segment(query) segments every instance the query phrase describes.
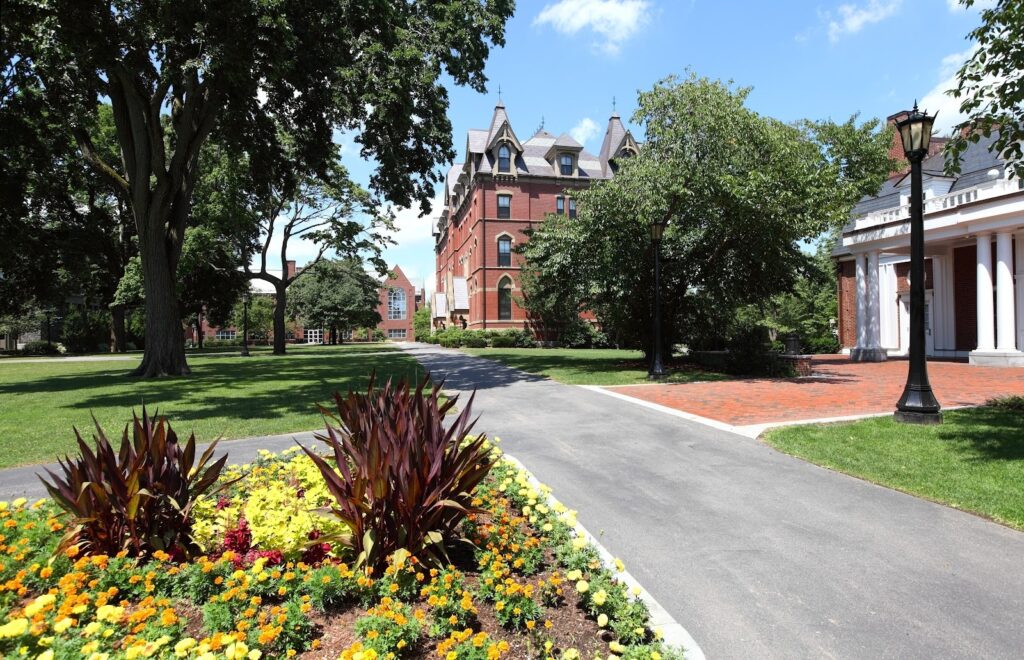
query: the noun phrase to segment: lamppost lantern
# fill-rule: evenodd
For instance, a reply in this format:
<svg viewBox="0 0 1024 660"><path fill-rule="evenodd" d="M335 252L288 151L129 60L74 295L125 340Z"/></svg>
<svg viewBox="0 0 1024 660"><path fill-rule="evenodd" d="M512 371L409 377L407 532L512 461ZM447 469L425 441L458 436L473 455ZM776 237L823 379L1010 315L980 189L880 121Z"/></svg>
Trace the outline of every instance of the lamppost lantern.
<svg viewBox="0 0 1024 660"><path fill-rule="evenodd" d="M654 257L654 293L653 328L653 343L651 364L648 375L649 380L662 380L668 375L663 365L662 352L660 301L660 246L664 231L669 221L668 216L652 219L650 226L653 253Z"/></svg>
<svg viewBox="0 0 1024 660"><path fill-rule="evenodd" d="M910 160L922 159L927 155L933 126L936 116L930 116L926 113L918 110L917 102L915 101L912 111L904 118L896 122L906 157Z"/></svg>
<svg viewBox="0 0 1024 660"><path fill-rule="evenodd" d="M915 100L914 109L903 119L897 122L906 157L911 162L910 229L910 255L909 362L908 375L904 391L897 404L894 416L897 421L908 423L929 424L941 423L942 417L939 404L932 391L927 374L926 343L924 317L925 312L923 186L922 162L927 155L933 123L935 118L919 111Z"/></svg>

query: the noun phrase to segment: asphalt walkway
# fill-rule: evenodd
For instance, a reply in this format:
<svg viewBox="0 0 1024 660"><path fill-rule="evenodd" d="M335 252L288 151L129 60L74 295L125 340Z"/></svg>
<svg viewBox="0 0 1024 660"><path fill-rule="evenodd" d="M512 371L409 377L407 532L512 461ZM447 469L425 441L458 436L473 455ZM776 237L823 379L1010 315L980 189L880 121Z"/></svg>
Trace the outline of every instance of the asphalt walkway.
<svg viewBox="0 0 1024 660"><path fill-rule="evenodd" d="M579 518L696 639L709 658L1020 658L1024 643L1024 534L980 518L820 468L780 453L756 441L581 388L560 384L456 351L418 344L407 348L449 390L477 390L473 411L481 417L479 429L501 438L503 448L526 464L566 505L579 510Z"/></svg>

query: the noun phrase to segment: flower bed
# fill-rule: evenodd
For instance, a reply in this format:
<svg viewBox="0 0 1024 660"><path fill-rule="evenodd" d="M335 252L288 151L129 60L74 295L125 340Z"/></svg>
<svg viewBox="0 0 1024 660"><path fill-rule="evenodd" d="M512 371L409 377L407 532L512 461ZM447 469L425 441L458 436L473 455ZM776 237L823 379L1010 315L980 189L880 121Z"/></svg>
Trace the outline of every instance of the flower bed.
<svg viewBox="0 0 1024 660"><path fill-rule="evenodd" d="M345 547L330 541L345 530L336 519L312 511L332 501L315 464L305 454L263 455L254 465L224 471L223 483L242 477L216 496L200 500L195 507L194 535L204 554L190 561L176 561L160 550L142 558L82 554L75 545L53 555L64 531L64 517L51 501L0 503L0 652L4 657L91 658L183 657L190 658L328 657L350 659L438 657L448 660L502 658L679 658L681 651L664 648L648 625L647 608L617 580L615 567L604 568L594 547L574 535L575 514L560 505L549 506L547 494L531 486L526 472L501 459L473 492L473 505L482 512L470 514L460 525L471 545L450 547L449 564L431 568L403 550L392 554L382 574L356 568Z"/></svg>

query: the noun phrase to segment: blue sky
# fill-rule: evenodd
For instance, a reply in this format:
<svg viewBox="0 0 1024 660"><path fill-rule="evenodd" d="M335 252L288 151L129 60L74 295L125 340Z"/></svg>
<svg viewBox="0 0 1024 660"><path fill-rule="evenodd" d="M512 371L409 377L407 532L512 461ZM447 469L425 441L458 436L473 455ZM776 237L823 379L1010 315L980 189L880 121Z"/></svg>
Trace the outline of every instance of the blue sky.
<svg viewBox="0 0 1024 660"><path fill-rule="evenodd" d="M856 112L863 118L886 116L910 106L916 98L928 112L939 111L938 129L947 130L956 120L957 102L943 94L972 45L965 37L980 21L977 7L966 11L954 0L739 1L730 0L519 0L516 13L507 26L505 47L492 50L486 71L490 83L487 95L452 86L450 90L454 145L461 161L468 128L487 128L500 89L515 131L524 140L542 123L554 134L569 131L591 151L598 151L614 97L619 112L627 121L635 108L636 95L670 74L683 74L688 67L700 75L754 87L747 104L757 112L788 122L803 118L844 120ZM398 210L398 244L385 252L389 263L400 265L417 286L433 287L434 253L430 218L418 218L418 210ZM343 160L358 182L367 183L372 165L361 161L351 141L343 139ZM311 246L298 244L290 252L302 264L316 253Z"/></svg>

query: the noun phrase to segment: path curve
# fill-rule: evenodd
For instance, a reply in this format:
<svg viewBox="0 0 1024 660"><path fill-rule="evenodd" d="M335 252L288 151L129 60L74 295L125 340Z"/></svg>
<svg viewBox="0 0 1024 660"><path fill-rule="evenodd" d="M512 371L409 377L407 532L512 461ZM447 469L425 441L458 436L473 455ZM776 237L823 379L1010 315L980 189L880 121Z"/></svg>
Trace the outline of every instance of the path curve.
<svg viewBox="0 0 1024 660"><path fill-rule="evenodd" d="M654 411L580 387L564 385L456 351L425 345L404 347L449 390L477 390L473 411L481 417L479 429L501 438L503 448L521 460L569 506L579 510L579 518L696 639L709 658L1019 658L1024 647L1024 534L983 519L809 464L745 437Z"/></svg>

